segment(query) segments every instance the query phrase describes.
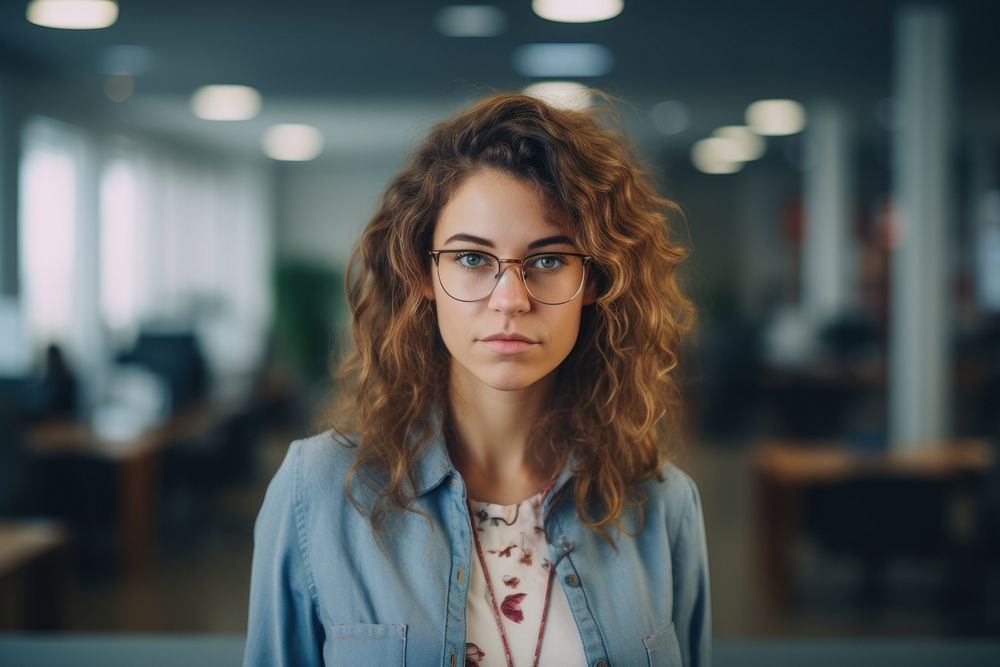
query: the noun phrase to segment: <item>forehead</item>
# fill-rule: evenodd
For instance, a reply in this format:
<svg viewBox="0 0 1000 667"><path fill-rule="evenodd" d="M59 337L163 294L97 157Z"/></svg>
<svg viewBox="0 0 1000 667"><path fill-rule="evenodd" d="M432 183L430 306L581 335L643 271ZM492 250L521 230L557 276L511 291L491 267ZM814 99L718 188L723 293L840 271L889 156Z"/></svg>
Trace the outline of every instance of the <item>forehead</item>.
<svg viewBox="0 0 1000 667"><path fill-rule="evenodd" d="M531 182L491 169L482 169L472 173L457 186L447 204L442 208L435 226L434 241L437 246L455 234L464 233L492 240L500 248L518 246L522 247L539 238L561 234L572 235L566 216L547 203Z"/></svg>

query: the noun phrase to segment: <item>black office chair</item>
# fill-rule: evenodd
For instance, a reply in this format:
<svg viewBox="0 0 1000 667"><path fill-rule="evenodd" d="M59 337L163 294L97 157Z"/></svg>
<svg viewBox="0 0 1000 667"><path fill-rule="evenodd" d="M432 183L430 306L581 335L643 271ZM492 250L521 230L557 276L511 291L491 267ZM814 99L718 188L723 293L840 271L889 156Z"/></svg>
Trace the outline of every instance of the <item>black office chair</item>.
<svg viewBox="0 0 1000 667"><path fill-rule="evenodd" d="M885 572L890 561L900 558L950 558L954 546L948 521L948 506L953 482L919 478L875 475L815 488L807 494L805 506L806 529L827 553L857 558L863 567L859 601L866 606L877 606L885 602Z"/></svg>
<svg viewBox="0 0 1000 667"><path fill-rule="evenodd" d="M118 363L134 364L143 367L163 379L170 392L172 405L175 409L204 396L208 389L208 378L207 365L198 340L193 332L163 332L145 331L140 334L131 350L117 358Z"/></svg>
<svg viewBox="0 0 1000 667"><path fill-rule="evenodd" d="M1000 429L992 440L994 448L994 459L991 466L974 487L975 510L975 524L971 540L961 552L954 578L955 582L952 599L956 630L964 634L983 636L1000 634L1000 622L991 606L1000 605L1000 600L989 598L990 590L988 583L1000 575L1000 455Z"/></svg>
<svg viewBox="0 0 1000 667"><path fill-rule="evenodd" d="M31 499L35 482L32 461L25 449L24 437L25 429L33 422L46 414L46 392L41 383L24 377L0 377L0 516L18 516L32 514L34 510Z"/></svg>
<svg viewBox="0 0 1000 667"><path fill-rule="evenodd" d="M24 511L30 482L29 475L30 466L23 452L21 418L12 401L0 391L0 516L15 516Z"/></svg>

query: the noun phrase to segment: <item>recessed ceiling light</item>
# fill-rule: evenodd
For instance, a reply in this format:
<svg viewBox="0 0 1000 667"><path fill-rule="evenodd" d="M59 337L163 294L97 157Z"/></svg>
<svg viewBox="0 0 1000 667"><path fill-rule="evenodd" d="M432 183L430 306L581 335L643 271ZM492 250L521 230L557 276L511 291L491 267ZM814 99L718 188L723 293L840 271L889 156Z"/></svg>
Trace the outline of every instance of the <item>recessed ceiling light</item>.
<svg viewBox="0 0 1000 667"><path fill-rule="evenodd" d="M102 72L107 75L122 74L141 75L148 72L152 67L154 58L151 50L145 46L137 45L112 45L102 51L99 58L99 64Z"/></svg>
<svg viewBox="0 0 1000 667"><path fill-rule="evenodd" d="M759 135L779 136L795 134L802 131L806 123L806 113L803 107L799 102L789 99L772 99L756 101L748 106L745 113L745 118L748 126Z"/></svg>
<svg viewBox="0 0 1000 667"><path fill-rule="evenodd" d="M284 161L306 161L314 159L322 152L324 140L321 131L313 126L301 124L279 124L271 127L265 132L262 141L263 150L272 159Z"/></svg>
<svg viewBox="0 0 1000 667"><path fill-rule="evenodd" d="M108 99L114 102L123 102L129 98L134 93L134 78L129 74L112 74L105 77L104 88L105 94Z"/></svg>
<svg viewBox="0 0 1000 667"><path fill-rule="evenodd" d="M233 121L246 120L254 117L258 114L261 104L260 94L253 88L245 85L209 85L198 88L192 96L191 104L194 114L200 118L208 120L222 120Z"/></svg>
<svg viewBox="0 0 1000 667"><path fill-rule="evenodd" d="M660 132L666 135L677 134L687 129L690 123L690 115L687 106L681 102L672 100L666 100L656 104L653 109L651 115L654 124Z"/></svg>
<svg viewBox="0 0 1000 667"><path fill-rule="evenodd" d="M552 21L575 23L597 22L613 18L622 12L624 5L623 0L532 0L532 8L536 15Z"/></svg>
<svg viewBox="0 0 1000 667"><path fill-rule="evenodd" d="M691 156L692 162L697 169L707 174L729 174L737 172L743 167L743 163L738 159L739 149L738 145L731 140L721 137L711 137L697 142L692 147Z"/></svg>
<svg viewBox="0 0 1000 667"><path fill-rule="evenodd" d="M506 17L503 11L497 7L486 5L451 5L441 9L436 16L435 23L438 30L445 35L455 37L491 37L502 33L506 26Z"/></svg>
<svg viewBox="0 0 1000 667"><path fill-rule="evenodd" d="M764 155L766 148L766 143L763 138L745 126L723 126L713 131L713 136L732 140L738 148L738 159L744 162L756 160Z"/></svg>
<svg viewBox="0 0 1000 667"><path fill-rule="evenodd" d="M600 44L580 43L557 43L553 44L529 44L518 47L514 52L512 59L514 68L521 74L528 77L593 77L605 75L610 72L613 66L613 55L610 49Z"/></svg>
<svg viewBox="0 0 1000 667"><path fill-rule="evenodd" d="M117 3L113 0L33 0L27 5L26 16L28 21L39 26L63 29L99 29L109 27L117 21L119 11Z"/></svg>
<svg viewBox="0 0 1000 667"><path fill-rule="evenodd" d="M580 111L588 109L591 104L591 95L587 87L579 83L566 81L545 81L529 85L523 90L526 94L536 97L554 106L561 108Z"/></svg>

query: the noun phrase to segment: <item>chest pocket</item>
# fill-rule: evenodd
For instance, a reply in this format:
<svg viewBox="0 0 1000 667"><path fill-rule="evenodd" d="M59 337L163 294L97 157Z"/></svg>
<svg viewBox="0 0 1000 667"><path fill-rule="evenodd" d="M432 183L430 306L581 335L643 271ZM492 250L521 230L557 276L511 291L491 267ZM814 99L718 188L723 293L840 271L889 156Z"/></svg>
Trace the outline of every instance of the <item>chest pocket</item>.
<svg viewBox="0 0 1000 667"><path fill-rule="evenodd" d="M649 661L650 667L683 667L681 652L676 633L674 624L672 623L665 628L652 635L643 638Z"/></svg>
<svg viewBox="0 0 1000 667"><path fill-rule="evenodd" d="M337 624L329 629L324 648L324 657L326 665L341 666L374 665L401 666L405 665L405 647L407 626L403 624Z"/></svg>

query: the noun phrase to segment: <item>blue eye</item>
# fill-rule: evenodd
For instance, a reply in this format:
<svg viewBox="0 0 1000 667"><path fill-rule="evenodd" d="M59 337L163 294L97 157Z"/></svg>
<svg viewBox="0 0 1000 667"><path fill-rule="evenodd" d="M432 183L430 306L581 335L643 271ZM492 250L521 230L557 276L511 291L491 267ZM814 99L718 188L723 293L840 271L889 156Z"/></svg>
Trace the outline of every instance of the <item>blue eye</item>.
<svg viewBox="0 0 1000 667"><path fill-rule="evenodd" d="M565 261L563 257L556 255L538 256L533 260L531 268L533 268L550 271L556 269L565 264Z"/></svg>
<svg viewBox="0 0 1000 667"><path fill-rule="evenodd" d="M480 253L469 252L456 255L456 261L462 266L466 268L480 268L490 263L489 262L488 258Z"/></svg>

